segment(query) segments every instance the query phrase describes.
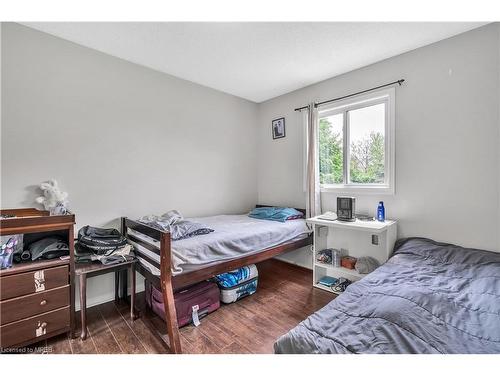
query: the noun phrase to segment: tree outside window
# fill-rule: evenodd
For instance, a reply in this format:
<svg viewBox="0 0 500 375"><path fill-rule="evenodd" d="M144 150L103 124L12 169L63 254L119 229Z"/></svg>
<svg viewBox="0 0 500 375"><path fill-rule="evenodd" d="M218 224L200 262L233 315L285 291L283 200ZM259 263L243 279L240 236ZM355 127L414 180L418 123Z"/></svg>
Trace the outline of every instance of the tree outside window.
<svg viewBox="0 0 500 375"><path fill-rule="evenodd" d="M324 185L347 184L385 184L385 136L386 106L384 102L373 105L352 109L346 109L342 112L320 118L319 125L319 163L320 183ZM349 146L344 138L344 131L348 133ZM344 170L344 160L347 160L349 171ZM345 147L349 148L348 155L343 156ZM347 175L349 181L343 181Z"/></svg>

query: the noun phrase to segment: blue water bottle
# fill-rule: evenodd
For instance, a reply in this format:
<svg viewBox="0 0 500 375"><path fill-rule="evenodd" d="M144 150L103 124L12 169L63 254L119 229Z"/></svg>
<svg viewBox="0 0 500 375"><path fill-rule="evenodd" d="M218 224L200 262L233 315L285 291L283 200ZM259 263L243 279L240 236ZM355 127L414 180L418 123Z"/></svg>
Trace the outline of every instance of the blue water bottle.
<svg viewBox="0 0 500 375"><path fill-rule="evenodd" d="M384 222L385 220L385 209L383 201L380 201L378 205L377 212L377 220L381 222Z"/></svg>

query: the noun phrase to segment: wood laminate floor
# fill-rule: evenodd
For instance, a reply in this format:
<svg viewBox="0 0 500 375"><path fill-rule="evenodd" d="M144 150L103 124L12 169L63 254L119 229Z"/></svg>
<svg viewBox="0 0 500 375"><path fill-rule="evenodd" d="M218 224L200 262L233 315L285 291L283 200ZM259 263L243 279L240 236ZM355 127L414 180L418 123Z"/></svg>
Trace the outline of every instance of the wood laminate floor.
<svg viewBox="0 0 500 375"><path fill-rule="evenodd" d="M180 329L182 349L184 353L273 353L273 344L277 338L287 332L310 314L324 306L336 296L330 293L311 286L312 272L308 270L276 260L269 260L258 265L259 273L259 285L256 293L233 304L222 305L220 309L201 320L201 325L197 327L190 325ZM39 352L75 354L94 353L104 354L111 353L167 353L162 344L150 331L143 320L150 318L153 324L162 328L165 334L164 323L157 317L147 317L141 314L141 318L134 321L129 320L129 306L124 302L110 302L87 309L88 331L88 339L82 342L79 338L71 339L65 334L32 345L29 349ZM141 292L138 296L138 305L142 310L144 303L144 296Z"/></svg>

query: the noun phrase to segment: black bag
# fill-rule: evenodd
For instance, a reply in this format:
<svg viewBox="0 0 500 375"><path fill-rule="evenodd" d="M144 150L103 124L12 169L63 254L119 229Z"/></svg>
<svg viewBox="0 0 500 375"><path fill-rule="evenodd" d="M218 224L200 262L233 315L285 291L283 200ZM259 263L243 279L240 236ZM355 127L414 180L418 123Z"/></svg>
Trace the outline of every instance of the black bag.
<svg viewBox="0 0 500 375"><path fill-rule="evenodd" d="M91 227L92 226L85 226L78 231L78 243L82 246L90 250L97 255L111 255L115 250L124 246L127 244L127 240L117 229L111 228L111 229Z"/></svg>

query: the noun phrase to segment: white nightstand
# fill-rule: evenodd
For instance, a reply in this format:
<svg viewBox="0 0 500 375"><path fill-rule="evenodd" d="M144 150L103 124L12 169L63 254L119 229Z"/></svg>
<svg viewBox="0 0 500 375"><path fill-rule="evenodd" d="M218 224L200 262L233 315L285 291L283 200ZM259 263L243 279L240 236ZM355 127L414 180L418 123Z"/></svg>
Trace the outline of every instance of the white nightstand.
<svg viewBox="0 0 500 375"><path fill-rule="evenodd" d="M317 261L317 253L327 248L343 249L346 252L341 255L348 255L358 258L364 256L370 256L376 259L382 264L387 260L393 249L397 236L397 222L393 220L386 220L385 222L371 221L362 221L358 219L354 222L348 222L324 220L315 217L306 220L313 225L314 229L313 262L313 286L325 290L332 292L332 290L328 287L318 284L318 280L325 276L329 276L337 278L342 277L346 278L354 282L359 280L366 275L357 273L357 271L322 263Z"/></svg>

